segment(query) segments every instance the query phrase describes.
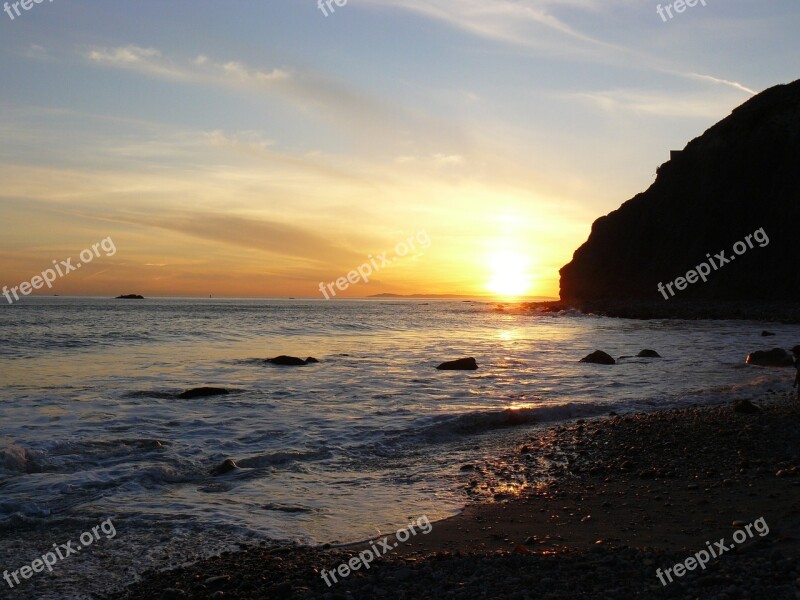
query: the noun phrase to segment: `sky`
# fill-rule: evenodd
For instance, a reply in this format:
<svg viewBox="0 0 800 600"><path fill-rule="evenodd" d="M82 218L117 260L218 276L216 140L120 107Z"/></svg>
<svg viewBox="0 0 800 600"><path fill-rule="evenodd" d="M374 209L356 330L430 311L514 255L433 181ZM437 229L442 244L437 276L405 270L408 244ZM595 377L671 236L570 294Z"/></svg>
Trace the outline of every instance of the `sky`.
<svg viewBox="0 0 800 600"><path fill-rule="evenodd" d="M320 8L315 0L113 0L45 0L26 9L9 5L0 19L0 286L17 286L70 257L74 266L83 250L111 237L115 252L103 252L33 294L252 297L361 297L379 293L488 295L509 298L558 295L558 271L588 237L592 222L648 187L671 149L679 149L761 90L799 78L798 0L704 0L678 14L670 3L645 0L355 0Z"/></svg>

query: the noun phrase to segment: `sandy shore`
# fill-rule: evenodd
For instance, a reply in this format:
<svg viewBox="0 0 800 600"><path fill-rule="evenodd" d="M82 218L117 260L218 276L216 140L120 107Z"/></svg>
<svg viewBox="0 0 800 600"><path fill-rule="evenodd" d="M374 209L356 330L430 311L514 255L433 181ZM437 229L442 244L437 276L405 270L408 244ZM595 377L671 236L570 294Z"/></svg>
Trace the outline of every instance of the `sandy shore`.
<svg viewBox="0 0 800 600"><path fill-rule="evenodd" d="M756 414L739 413L730 406L600 418L520 434L518 444L491 462L461 465L465 492L475 500L458 516L434 524L430 534L413 536L364 569L358 569L329 588L319 575L358 555L365 545L337 549L268 547L221 555L173 572L151 574L118 598L604 598L800 599L800 402L775 396L756 404L762 409ZM696 568L663 584L656 574L704 550L720 541L732 547L700 569ZM740 530L748 539L736 545L733 535Z"/></svg>

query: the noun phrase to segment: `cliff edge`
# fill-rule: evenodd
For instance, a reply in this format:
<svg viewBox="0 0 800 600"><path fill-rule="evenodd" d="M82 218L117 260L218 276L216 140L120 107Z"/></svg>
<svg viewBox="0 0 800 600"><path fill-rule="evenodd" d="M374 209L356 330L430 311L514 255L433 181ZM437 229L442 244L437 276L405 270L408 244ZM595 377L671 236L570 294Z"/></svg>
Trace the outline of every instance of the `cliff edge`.
<svg viewBox="0 0 800 600"><path fill-rule="evenodd" d="M752 98L660 166L653 186L594 223L588 240L575 252L572 261L561 269L561 304L587 309L613 305L618 316L626 316L620 306L638 307L647 317L672 316L678 305L693 305L713 313L716 307L762 303L796 305L800 297L800 269L798 265L800 234L800 80L790 84L773 87ZM719 257L705 279L699 278L693 283L678 280L715 257L723 250L728 262ZM659 284L673 283L672 293L661 291ZM756 240L752 234L760 230L764 233ZM748 243L746 250L740 245L733 247L738 242Z"/></svg>

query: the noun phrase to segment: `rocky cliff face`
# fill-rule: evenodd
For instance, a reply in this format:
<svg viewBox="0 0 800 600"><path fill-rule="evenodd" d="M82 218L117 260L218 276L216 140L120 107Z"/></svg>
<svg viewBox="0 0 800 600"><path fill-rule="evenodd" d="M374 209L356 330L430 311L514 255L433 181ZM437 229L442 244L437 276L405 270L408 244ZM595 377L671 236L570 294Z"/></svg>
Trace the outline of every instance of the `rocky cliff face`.
<svg viewBox="0 0 800 600"><path fill-rule="evenodd" d="M734 110L732 114L686 146L682 152L660 167L654 185L593 224L590 238L575 253L572 261L561 269L561 301L582 305L627 302L672 303L692 301L721 303L749 301L800 302L800 80L790 84L770 88ZM656 286L673 281L720 252L735 259L711 272L706 283L701 280L665 298ZM753 247L736 256L733 245L762 228L770 242L763 247L751 237Z"/></svg>

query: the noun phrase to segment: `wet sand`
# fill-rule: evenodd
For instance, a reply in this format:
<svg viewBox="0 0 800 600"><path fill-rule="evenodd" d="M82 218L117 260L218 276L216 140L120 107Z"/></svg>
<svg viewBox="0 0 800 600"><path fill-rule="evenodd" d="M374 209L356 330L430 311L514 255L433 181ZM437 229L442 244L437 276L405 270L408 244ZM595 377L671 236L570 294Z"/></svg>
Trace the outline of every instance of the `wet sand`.
<svg viewBox="0 0 800 600"><path fill-rule="evenodd" d="M335 549L266 547L222 555L173 572L149 574L123 598L627 598L800 599L800 402L776 394L757 404L762 410L754 415L736 412L732 406L688 409L586 420L520 434L518 443L491 461L460 466L466 494L474 500L459 516L435 523L429 535L417 534L382 557L328 587L319 574L323 568L329 572L367 548L364 544ZM720 540L735 548L663 586L655 571L669 568ZM735 545L732 534L763 518L770 532L752 528L745 542Z"/></svg>

